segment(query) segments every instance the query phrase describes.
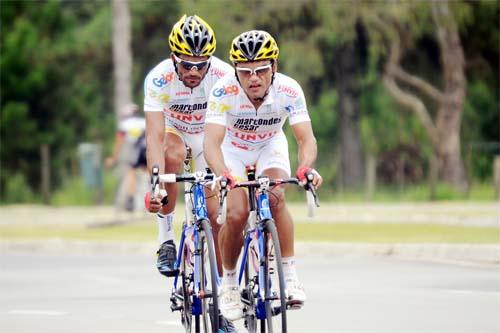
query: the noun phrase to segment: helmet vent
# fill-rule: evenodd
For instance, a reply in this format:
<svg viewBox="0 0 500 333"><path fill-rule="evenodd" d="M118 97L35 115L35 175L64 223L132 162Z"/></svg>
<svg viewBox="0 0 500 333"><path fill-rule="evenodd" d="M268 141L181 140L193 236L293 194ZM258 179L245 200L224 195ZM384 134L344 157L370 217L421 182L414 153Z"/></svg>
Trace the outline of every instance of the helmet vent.
<svg viewBox="0 0 500 333"><path fill-rule="evenodd" d="M240 47L242 52L246 55L251 58L250 55L251 55L246 45L245 44L241 44Z"/></svg>

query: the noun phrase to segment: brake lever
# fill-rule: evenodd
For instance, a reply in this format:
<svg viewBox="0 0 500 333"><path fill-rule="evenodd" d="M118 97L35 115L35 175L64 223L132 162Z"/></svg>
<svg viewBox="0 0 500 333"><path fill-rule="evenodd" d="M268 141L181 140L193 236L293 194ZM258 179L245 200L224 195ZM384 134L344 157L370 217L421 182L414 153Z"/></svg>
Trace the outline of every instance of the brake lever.
<svg viewBox="0 0 500 333"><path fill-rule="evenodd" d="M162 206L163 206L167 205L169 201L168 198L168 193L164 190L160 189L159 169L158 165L153 165L152 169L151 180L151 187L152 185L151 194L152 196L156 196L157 194L161 194L162 196L161 202Z"/></svg>
<svg viewBox="0 0 500 333"><path fill-rule="evenodd" d="M152 168L151 179L151 193L152 195L156 195L159 191L159 169L158 165L154 165Z"/></svg>
<svg viewBox="0 0 500 333"><path fill-rule="evenodd" d="M217 222L218 224L222 224L225 222L226 216L225 198L226 198L228 192L227 188L228 182L226 177L221 177L220 180L220 189L219 206L218 211Z"/></svg>
<svg viewBox="0 0 500 333"><path fill-rule="evenodd" d="M316 190L312 182L314 178L314 176L312 172L307 172L306 175L306 179L307 181L304 187L306 191L310 191L313 196L316 207L320 207L319 200L317 195Z"/></svg>

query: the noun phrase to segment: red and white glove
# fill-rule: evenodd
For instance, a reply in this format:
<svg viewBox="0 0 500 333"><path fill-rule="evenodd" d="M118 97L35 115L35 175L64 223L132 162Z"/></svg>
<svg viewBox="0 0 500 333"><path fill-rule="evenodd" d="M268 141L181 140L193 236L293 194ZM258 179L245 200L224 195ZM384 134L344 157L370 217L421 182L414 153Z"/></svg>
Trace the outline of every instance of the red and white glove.
<svg viewBox="0 0 500 333"><path fill-rule="evenodd" d="M314 169L309 167L301 166L303 167L298 168L296 172L296 176L301 184L304 185L309 181L313 183L311 184L316 188L320 186L322 182L322 178L320 174Z"/></svg>
<svg viewBox="0 0 500 333"><path fill-rule="evenodd" d="M155 197L151 198L151 192L146 192L144 196L144 203L147 210L152 213L156 213L160 210L162 206L167 204L168 202L168 198L166 190L162 189L160 189L159 195Z"/></svg>
<svg viewBox="0 0 500 333"><path fill-rule="evenodd" d="M236 180L234 176L231 174L229 170L225 170L222 174L221 176L225 178L227 182L227 186L229 190L230 189L233 188L236 184Z"/></svg>

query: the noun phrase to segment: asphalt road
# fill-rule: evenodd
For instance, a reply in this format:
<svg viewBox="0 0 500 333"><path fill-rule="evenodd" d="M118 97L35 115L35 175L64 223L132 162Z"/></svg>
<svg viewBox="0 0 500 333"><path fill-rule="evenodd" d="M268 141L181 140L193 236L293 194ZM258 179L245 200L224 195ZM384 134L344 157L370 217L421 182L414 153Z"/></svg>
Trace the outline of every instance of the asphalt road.
<svg viewBox="0 0 500 333"><path fill-rule="evenodd" d="M416 261L387 258L346 256L338 257L316 257L300 258L299 274L306 288L308 300L304 309L289 313L291 332L388 333L487 333L500 332L500 266L469 265L446 262ZM88 255L62 254L10 253L0 253L0 328L2 332L69 332L74 333L127 332L182 332L177 315L169 312L169 282L154 270L154 257L141 254L94 254Z"/></svg>

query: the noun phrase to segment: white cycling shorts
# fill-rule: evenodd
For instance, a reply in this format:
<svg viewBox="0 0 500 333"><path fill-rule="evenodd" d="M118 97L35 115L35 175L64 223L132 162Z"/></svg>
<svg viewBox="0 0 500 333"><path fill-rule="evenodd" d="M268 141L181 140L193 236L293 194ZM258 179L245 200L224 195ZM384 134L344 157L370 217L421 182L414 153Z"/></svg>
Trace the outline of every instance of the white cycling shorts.
<svg viewBox="0 0 500 333"><path fill-rule="evenodd" d="M204 157L203 152L203 140L204 136L203 133L195 134L187 134L180 131L173 127L166 125L165 130L166 133L170 133L179 136L183 141L185 145L191 148L193 165L192 166L193 171L203 171L207 168L207 164Z"/></svg>
<svg viewBox="0 0 500 333"><path fill-rule="evenodd" d="M222 150L226 166L231 169L231 174L237 178L237 181L247 181L246 168L247 166L256 165L256 176L261 175L263 171L272 168L278 168L283 170L289 178L291 173L288 149L288 143L285 134L282 132L277 135L259 149L251 151L242 149L225 142L222 146Z"/></svg>

